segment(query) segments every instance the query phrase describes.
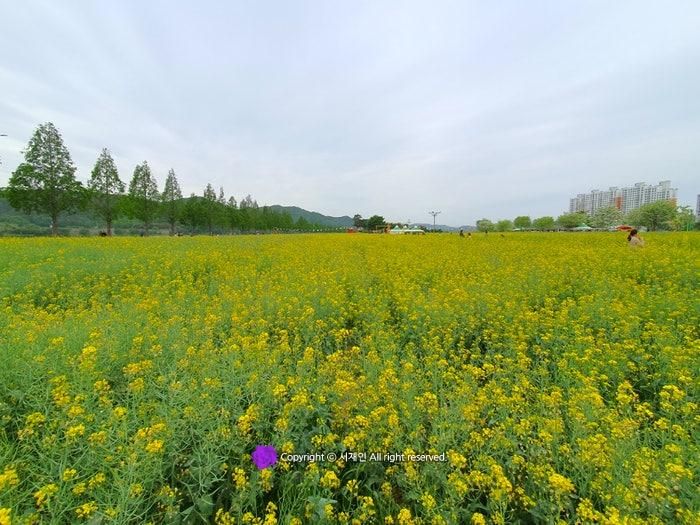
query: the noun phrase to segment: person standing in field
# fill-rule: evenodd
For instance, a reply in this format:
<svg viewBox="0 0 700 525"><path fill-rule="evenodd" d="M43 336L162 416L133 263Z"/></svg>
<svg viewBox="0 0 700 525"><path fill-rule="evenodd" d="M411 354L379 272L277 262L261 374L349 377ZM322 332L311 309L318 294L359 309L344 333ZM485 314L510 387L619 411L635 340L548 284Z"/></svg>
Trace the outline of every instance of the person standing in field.
<svg viewBox="0 0 700 525"><path fill-rule="evenodd" d="M639 247L644 246L644 241L639 235L637 229L632 229L629 233L628 238L627 236L628 245L632 247Z"/></svg>

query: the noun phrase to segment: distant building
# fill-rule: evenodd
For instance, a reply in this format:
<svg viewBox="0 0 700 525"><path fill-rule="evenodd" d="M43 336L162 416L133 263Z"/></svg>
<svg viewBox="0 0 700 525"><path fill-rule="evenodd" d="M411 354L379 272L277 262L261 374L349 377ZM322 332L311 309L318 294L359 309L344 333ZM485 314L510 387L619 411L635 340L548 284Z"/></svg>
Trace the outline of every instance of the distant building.
<svg viewBox="0 0 700 525"><path fill-rule="evenodd" d="M583 211L590 215L596 212L599 208L613 206L625 214L646 204L662 200L676 201L677 195L677 188L671 188L671 181L662 181L657 185L650 185L640 182L631 187L622 188L612 187L605 191L595 190L585 194L579 194L574 198L570 199L569 211L573 213ZM700 207L700 195L698 204Z"/></svg>
<svg viewBox="0 0 700 525"><path fill-rule="evenodd" d="M700 194L697 195L696 212L696 222L700 222Z"/></svg>

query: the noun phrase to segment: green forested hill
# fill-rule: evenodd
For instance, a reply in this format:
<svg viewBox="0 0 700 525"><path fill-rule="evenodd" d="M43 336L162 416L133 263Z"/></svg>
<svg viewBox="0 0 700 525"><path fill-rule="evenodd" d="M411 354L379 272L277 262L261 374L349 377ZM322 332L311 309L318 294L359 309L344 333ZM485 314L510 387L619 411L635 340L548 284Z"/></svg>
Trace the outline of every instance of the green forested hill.
<svg viewBox="0 0 700 525"><path fill-rule="evenodd" d="M353 220L351 217L347 216L336 217L323 215L317 212L308 211L304 209L294 206L271 205L270 210L280 213L287 212L295 221L300 217L313 224L317 224L325 226L338 227L349 227L353 225Z"/></svg>

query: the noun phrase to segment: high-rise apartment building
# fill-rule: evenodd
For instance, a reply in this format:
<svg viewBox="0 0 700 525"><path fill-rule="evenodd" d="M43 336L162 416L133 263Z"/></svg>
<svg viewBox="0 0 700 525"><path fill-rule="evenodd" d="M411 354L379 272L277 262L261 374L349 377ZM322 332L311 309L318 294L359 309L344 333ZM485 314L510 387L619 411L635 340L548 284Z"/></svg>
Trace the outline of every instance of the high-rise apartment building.
<svg viewBox="0 0 700 525"><path fill-rule="evenodd" d="M696 212L696 222L700 222L700 194L697 195Z"/></svg>
<svg viewBox="0 0 700 525"><path fill-rule="evenodd" d="M592 215L598 209L603 207L614 206L625 214L643 205L662 200L676 201L677 195L677 188L671 188L671 181L662 181L657 185L650 185L640 182L631 187L622 188L612 187L605 191L595 190L585 194L579 194L570 200L569 212L575 212L582 211Z"/></svg>

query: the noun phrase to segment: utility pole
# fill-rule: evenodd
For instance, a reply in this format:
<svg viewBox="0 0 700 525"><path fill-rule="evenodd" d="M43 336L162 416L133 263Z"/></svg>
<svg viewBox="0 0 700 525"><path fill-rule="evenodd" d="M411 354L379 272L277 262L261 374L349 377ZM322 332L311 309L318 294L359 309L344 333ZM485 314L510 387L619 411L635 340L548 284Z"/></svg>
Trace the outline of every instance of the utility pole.
<svg viewBox="0 0 700 525"><path fill-rule="evenodd" d="M440 211L430 211L429 214L433 216L433 220L434 224L433 227L433 231L435 231L436 227L436 216L440 214L442 212Z"/></svg>

